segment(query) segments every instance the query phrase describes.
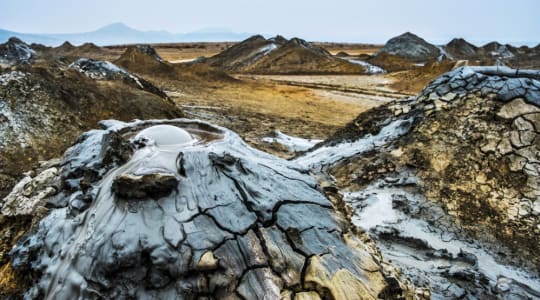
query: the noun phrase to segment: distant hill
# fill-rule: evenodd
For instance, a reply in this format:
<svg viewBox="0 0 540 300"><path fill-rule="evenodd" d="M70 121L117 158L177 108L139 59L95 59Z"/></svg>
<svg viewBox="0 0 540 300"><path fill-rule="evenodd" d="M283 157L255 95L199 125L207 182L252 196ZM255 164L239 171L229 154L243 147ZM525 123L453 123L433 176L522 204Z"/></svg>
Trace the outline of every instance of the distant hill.
<svg viewBox="0 0 540 300"><path fill-rule="evenodd" d="M240 41L250 36L252 34L244 33L237 33L222 29L214 29L204 30L186 33L172 33L165 31L141 31L130 27L122 23L114 23L90 32L58 34L45 34L23 33L16 32L0 29L0 43L7 41L11 37L16 37L28 43L36 43L51 46L58 46L67 41L73 44L78 45L89 42L99 45L133 44L140 43L159 43L182 42L190 42L195 41L199 42L222 41Z"/></svg>

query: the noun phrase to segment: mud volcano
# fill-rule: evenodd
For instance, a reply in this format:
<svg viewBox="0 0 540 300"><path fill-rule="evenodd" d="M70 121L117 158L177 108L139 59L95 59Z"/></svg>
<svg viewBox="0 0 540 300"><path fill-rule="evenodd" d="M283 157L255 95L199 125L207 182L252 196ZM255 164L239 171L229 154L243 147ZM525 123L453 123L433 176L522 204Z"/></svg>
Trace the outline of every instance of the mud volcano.
<svg viewBox="0 0 540 300"><path fill-rule="evenodd" d="M334 211L332 202L321 191L313 178L298 171L298 165L250 148L233 132L201 122L181 119L167 122L153 121L126 123L109 121L102 123L105 129L87 132L66 152L57 176L41 177L39 182L57 186L57 191L32 207L25 207L28 214L44 205L52 208L34 232L26 236L11 253L13 269L31 274L36 282L25 295L29 298L64 299L191 299L199 297L226 299L317 299L323 298L348 299L387 297L405 295L408 289L394 269L380 261L380 256L367 236L353 233L347 222Z"/></svg>
<svg viewBox="0 0 540 300"><path fill-rule="evenodd" d="M294 161L312 170L330 173L345 194L345 199L353 209L352 222L371 234L386 259L399 266L418 287L430 287L432 299L540 299L540 180L540 72L536 70L518 70L502 67L461 67L446 73L429 84L420 95L391 102L361 114L333 137L299 156Z"/></svg>

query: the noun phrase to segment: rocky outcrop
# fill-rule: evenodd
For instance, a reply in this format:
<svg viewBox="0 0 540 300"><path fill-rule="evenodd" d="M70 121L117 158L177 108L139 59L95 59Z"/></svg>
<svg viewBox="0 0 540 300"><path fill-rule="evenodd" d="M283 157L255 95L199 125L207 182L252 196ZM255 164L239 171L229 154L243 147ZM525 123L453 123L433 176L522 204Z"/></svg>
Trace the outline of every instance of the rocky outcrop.
<svg viewBox="0 0 540 300"><path fill-rule="evenodd" d="M0 66L9 66L21 63L27 63L31 61L31 59L35 57L36 53L32 48L22 41L12 36L6 43L0 45Z"/></svg>
<svg viewBox="0 0 540 300"><path fill-rule="evenodd" d="M386 257L403 268L418 286L430 286L434 297L453 298L479 298L540 297L539 275L540 271L540 214L538 206L540 192L538 166L539 143L538 120L540 113L540 72L492 67L462 67L445 74L432 82L416 97L399 100L364 113L330 139L294 160L312 170L333 175L341 188L346 189L346 200L354 209L353 222L371 233Z"/></svg>
<svg viewBox="0 0 540 300"><path fill-rule="evenodd" d="M407 59L413 61L423 62L437 58L441 54L439 48L427 42L413 33L407 32L391 39L390 39L376 55L379 55L385 53Z"/></svg>
<svg viewBox="0 0 540 300"><path fill-rule="evenodd" d="M280 36L269 39L257 35L235 45L216 55L205 60L206 64L231 72L257 74L360 74L365 73L365 68L361 65L350 63L349 61L332 56L328 51L298 38L294 38L287 40Z"/></svg>
<svg viewBox="0 0 540 300"><path fill-rule="evenodd" d="M120 80L134 87L157 95L163 98L167 98L167 95L160 89L148 81L141 77L130 73L110 62L106 61L98 61L86 58L81 58L70 64L69 67L93 79L100 80Z"/></svg>
<svg viewBox="0 0 540 300"><path fill-rule="evenodd" d="M61 187L22 209L12 208L22 214L31 214L46 207L51 208L46 217L11 252L11 265L16 271L31 275L35 282L25 295L29 298L80 299L107 298L190 299L202 296L225 299L364 299L412 297L415 292L393 267L381 261L380 256L367 236L356 232L335 208L339 202L338 195L329 199L310 176L297 171L298 165L252 149L231 131L198 121L175 120L126 123L104 122L105 129L88 132L67 152L55 171L45 171L52 176L39 175L27 182L45 182L35 186L55 186L55 182L62 182Z"/></svg>

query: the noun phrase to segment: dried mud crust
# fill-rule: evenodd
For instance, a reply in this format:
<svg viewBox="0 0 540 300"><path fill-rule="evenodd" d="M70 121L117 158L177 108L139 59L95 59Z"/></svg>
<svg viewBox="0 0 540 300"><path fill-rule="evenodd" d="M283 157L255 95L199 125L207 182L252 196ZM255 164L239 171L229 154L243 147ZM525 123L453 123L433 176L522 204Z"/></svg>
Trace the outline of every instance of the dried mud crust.
<svg viewBox="0 0 540 300"><path fill-rule="evenodd" d="M540 84L538 71L518 71L507 69L465 67L450 72L433 81L418 97L400 100L362 114L325 143L329 145L358 136L376 132L385 124L397 119L414 117L415 121L412 128L408 133L375 152L364 153L361 157L345 159L331 168L330 172L336 176L341 187L358 188L374 180L385 177L405 168L412 168L419 179L422 193L427 199L440 203L453 219L453 224L480 241L487 241L496 248L500 244L501 259L516 265L526 266L540 273L540 227L539 216L540 212L538 154L540 150L538 133L540 112Z"/></svg>
<svg viewBox="0 0 540 300"><path fill-rule="evenodd" d="M231 131L197 121L178 120L163 122L107 123L108 129L86 133L66 154L57 176L50 177L48 182L62 181L63 187L31 208L38 209L47 203L52 208L36 229L28 234L11 253L11 266L18 272L28 272L35 281L27 296L34 298L49 296L59 299L105 297L174 298L191 298L201 296L232 299L298 298L310 296L314 299L369 299L413 296L415 290L393 267L381 261L380 255L367 235L357 233L339 212L345 212L338 194L328 185L324 189L331 197L327 198L313 178L296 170L295 164L252 149ZM162 149L152 143L152 138L133 140L129 143L105 137L132 136L141 129L161 124L175 125L185 129L199 140L186 146L168 146ZM160 197L148 197L146 190L160 188L163 192ZM134 150L130 158L123 155L125 147ZM120 183L123 191L111 187ZM43 188L36 186L35 194ZM124 194L130 184L131 191ZM171 182L178 182L172 189Z"/></svg>

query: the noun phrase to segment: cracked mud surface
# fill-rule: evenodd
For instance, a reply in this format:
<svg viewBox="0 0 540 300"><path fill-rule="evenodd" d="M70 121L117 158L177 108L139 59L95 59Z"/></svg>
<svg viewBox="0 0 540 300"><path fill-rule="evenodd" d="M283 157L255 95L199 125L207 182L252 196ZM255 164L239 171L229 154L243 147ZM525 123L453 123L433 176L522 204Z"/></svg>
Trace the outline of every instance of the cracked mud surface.
<svg viewBox="0 0 540 300"><path fill-rule="evenodd" d="M346 189L350 194L346 199L355 208L354 223L370 233L376 240L384 256L402 268L418 287L431 286L433 298L460 297L474 299L479 297L524 299L538 297L540 290L538 285L540 232L538 202L538 122L540 98L540 74L536 71L518 71L505 68L473 68L466 67L454 70L433 81L418 97L402 99L362 114L333 137L296 159L301 161L322 152L353 144L355 149L350 150L335 163L327 165L321 169L335 176L339 187ZM394 131L392 135L384 133L392 123L414 119L405 133ZM475 258L464 263L461 254Z"/></svg>
<svg viewBox="0 0 540 300"><path fill-rule="evenodd" d="M29 298L70 299L77 297L88 299L102 298L191 299L203 296L212 298L243 299L293 298L298 299L347 299L393 297L410 293L411 286L393 269L380 261L380 257L366 236L355 234L347 221L333 209L334 205L321 191L313 178L299 171L298 165L250 148L235 134L225 129L196 121L179 120L167 122L153 121L129 123L107 122L108 129L87 132L66 154L57 175L49 171L48 182L62 182L62 189L26 208L25 213L35 212L45 205L52 208L34 232L26 236L11 253L13 269L20 272L31 271L36 282L26 294ZM192 139L175 141L140 130L152 126L164 126L165 122L188 131ZM159 196L150 197L146 192L160 190Z"/></svg>

